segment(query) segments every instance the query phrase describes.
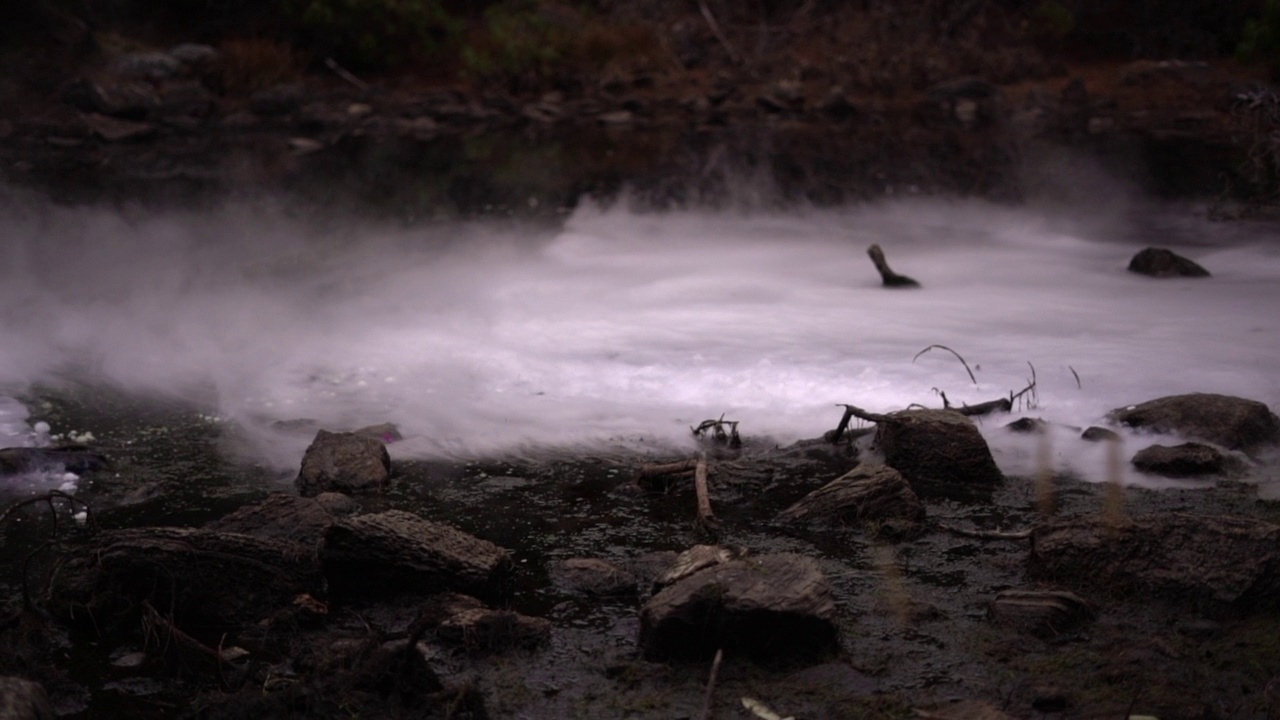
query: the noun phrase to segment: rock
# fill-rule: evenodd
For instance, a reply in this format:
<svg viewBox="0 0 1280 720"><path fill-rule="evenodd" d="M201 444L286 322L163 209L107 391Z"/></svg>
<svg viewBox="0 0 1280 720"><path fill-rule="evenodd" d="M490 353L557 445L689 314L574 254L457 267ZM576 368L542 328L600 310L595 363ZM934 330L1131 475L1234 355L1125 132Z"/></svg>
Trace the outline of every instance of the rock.
<svg viewBox="0 0 1280 720"><path fill-rule="evenodd" d="M266 117L287 115L296 111L302 106L305 100L305 90L299 85L290 83L277 85L253 93L248 100L248 109L257 115Z"/></svg>
<svg viewBox="0 0 1280 720"><path fill-rule="evenodd" d="M1081 439L1091 442L1106 441L1120 441L1120 435L1114 431L1107 428L1096 426L1090 426L1083 431L1081 435Z"/></svg>
<svg viewBox="0 0 1280 720"><path fill-rule="evenodd" d="M1200 443L1189 442L1176 446L1153 445L1136 453L1130 462L1140 471L1172 478L1195 477L1207 475L1232 475L1243 471L1248 467L1241 459L1224 453L1216 447Z"/></svg>
<svg viewBox="0 0 1280 720"><path fill-rule="evenodd" d="M1138 405L1114 409L1107 416L1109 420L1133 427L1164 433L1176 433L1185 437L1204 440L1232 450L1250 450L1263 443L1273 443L1280 439L1280 419L1263 403L1241 398L1216 394L1193 393L1159 398Z"/></svg>
<svg viewBox="0 0 1280 720"><path fill-rule="evenodd" d="M571 558L555 564L551 570L552 578L556 585L564 589L583 594L601 596L634 596L638 589L638 580L634 575L603 560L591 558Z"/></svg>
<svg viewBox="0 0 1280 720"><path fill-rule="evenodd" d="M744 557L748 554L745 548L714 545L697 545L679 554L654 580L655 591L673 584L702 570L729 562Z"/></svg>
<svg viewBox="0 0 1280 720"><path fill-rule="evenodd" d="M975 700L958 700L925 707L920 707L915 709L917 720L1011 720L1009 715L986 702Z"/></svg>
<svg viewBox="0 0 1280 720"><path fill-rule="evenodd" d="M845 120L851 118L857 114L857 108L849 99L843 87L834 85L827 93L819 104L818 109L829 117L839 120Z"/></svg>
<svg viewBox="0 0 1280 720"><path fill-rule="evenodd" d="M144 120L159 106L159 100L154 90L146 84L129 82L97 83L81 77L68 83L61 89L61 99L68 104L85 113L92 113L131 120Z"/></svg>
<svg viewBox="0 0 1280 720"><path fill-rule="evenodd" d="M138 122L114 118L103 115L90 113L85 116L85 122L94 133L107 142L126 142L146 139L156 134L156 126L150 123Z"/></svg>
<svg viewBox="0 0 1280 720"><path fill-rule="evenodd" d="M1003 479L984 438L970 419L956 410L903 410L890 414L885 422L878 422L875 443L884 452L886 464L899 471L918 493L921 485L948 486L992 486Z"/></svg>
<svg viewBox="0 0 1280 720"><path fill-rule="evenodd" d="M156 113L165 118L204 118L210 116L216 107L217 101L213 93L197 82L182 82L165 87L160 91Z"/></svg>
<svg viewBox="0 0 1280 720"><path fill-rule="evenodd" d="M1274 608L1280 588L1280 526L1263 521L1231 516L1165 513L1132 518L1117 524L1095 517L1053 519L1033 529L1028 571L1031 576L1057 583L1096 588L1105 592L1150 594L1206 610Z"/></svg>
<svg viewBox="0 0 1280 720"><path fill-rule="evenodd" d="M201 632L240 627L260 619L303 593L319 593L323 583L313 549L291 542L207 529L164 527L147 527L102 531L87 544L66 551L54 571L49 590L52 606L73 617L90 618L100 627L108 623L112 615L120 614L123 622L136 622L138 605L145 600L180 626L199 627Z"/></svg>
<svg viewBox="0 0 1280 720"><path fill-rule="evenodd" d="M353 595L382 594L407 591L436 592L452 590L484 597L495 594L511 563L508 551L448 525L429 521L405 511L390 511L338 520L326 532L320 556L332 592Z"/></svg>
<svg viewBox="0 0 1280 720"><path fill-rule="evenodd" d="M312 496L327 491L353 493L383 489L390 475L390 458L384 443L380 439L357 433L331 433L321 429L305 452L295 484L301 496Z"/></svg>
<svg viewBox="0 0 1280 720"><path fill-rule="evenodd" d="M118 76L126 79L156 81L165 80L176 76L182 69L182 62L170 54L163 52L148 51L127 53L116 58L111 64L110 70Z"/></svg>
<svg viewBox="0 0 1280 720"><path fill-rule="evenodd" d="M914 524L924 519L925 510L916 494L900 473L891 467L861 464L841 477L814 491L780 513L779 517L784 520L795 521L810 518L822 518L844 524L850 524L898 519Z"/></svg>
<svg viewBox="0 0 1280 720"><path fill-rule="evenodd" d="M1048 429L1048 424L1043 420L1039 418L1023 417L1009 423L1003 427L1012 432L1027 434L1044 434Z"/></svg>
<svg viewBox="0 0 1280 720"><path fill-rule="evenodd" d="M486 607L480 600L464 595L448 594L443 609L443 616L436 628L436 636L441 640L462 646L472 652L498 652L510 649L533 649L549 642L551 634L551 623L546 619L528 616L509 610L497 610Z"/></svg>
<svg viewBox="0 0 1280 720"><path fill-rule="evenodd" d="M629 110L618 110L616 111L604 112L596 116L597 121L605 125L627 125L632 124L636 121L635 114Z"/></svg>
<svg viewBox="0 0 1280 720"><path fill-rule="evenodd" d="M41 684L21 678L9 676L0 676L0 720L52 720L56 717L50 705L46 691Z"/></svg>
<svg viewBox="0 0 1280 720"><path fill-rule="evenodd" d="M167 52L170 56L187 66L198 67L206 67L216 63L220 56L219 52L211 46L197 43L183 43L173 47Z"/></svg>
<svg viewBox="0 0 1280 720"><path fill-rule="evenodd" d="M1073 593L1066 591L1042 590L1007 590L999 592L988 608L988 617L997 625L1008 626L1032 634L1056 637L1076 630L1083 622L1093 618L1096 612L1091 604Z"/></svg>
<svg viewBox="0 0 1280 720"><path fill-rule="evenodd" d="M973 129L989 125L1003 115L1000 111L1001 91L997 86L981 78L969 77L945 82L934 86L927 91L927 102L942 112L943 117L968 129Z"/></svg>
<svg viewBox="0 0 1280 720"><path fill-rule="evenodd" d="M284 493L273 493L259 503L243 506L230 514L205 525L208 530L240 533L257 537L294 542L308 548L316 548L329 526L336 522L335 518L318 500Z"/></svg>
<svg viewBox="0 0 1280 720"><path fill-rule="evenodd" d="M640 644L646 660L707 659L720 648L731 654L740 652L759 660L825 659L838 649L838 628L835 622L836 608L831 588L814 560L800 556L779 554L734 560L698 571L654 595L640 610Z"/></svg>
<svg viewBox="0 0 1280 720"><path fill-rule="evenodd" d="M1128 271L1157 278L1176 277L1209 277L1210 273L1198 264L1167 249L1149 247L1135 254L1128 266Z"/></svg>

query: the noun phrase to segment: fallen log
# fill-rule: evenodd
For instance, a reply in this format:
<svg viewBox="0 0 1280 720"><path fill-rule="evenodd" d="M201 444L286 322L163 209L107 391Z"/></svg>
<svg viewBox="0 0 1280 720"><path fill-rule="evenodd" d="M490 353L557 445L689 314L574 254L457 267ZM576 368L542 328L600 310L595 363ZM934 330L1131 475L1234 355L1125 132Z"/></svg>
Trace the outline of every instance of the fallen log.
<svg viewBox="0 0 1280 720"><path fill-rule="evenodd" d="M713 513L710 502L707 480L707 465L705 456L700 458L696 461L694 480L697 499L697 518L700 526L714 528L720 523Z"/></svg>

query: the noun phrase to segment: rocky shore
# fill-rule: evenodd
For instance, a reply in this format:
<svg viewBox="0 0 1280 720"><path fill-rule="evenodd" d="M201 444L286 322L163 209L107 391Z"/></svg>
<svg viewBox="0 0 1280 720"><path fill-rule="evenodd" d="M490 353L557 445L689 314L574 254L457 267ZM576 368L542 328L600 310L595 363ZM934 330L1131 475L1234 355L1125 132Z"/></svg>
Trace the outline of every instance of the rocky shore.
<svg viewBox="0 0 1280 720"><path fill-rule="evenodd" d="M565 455L452 462L398 460L393 427L317 433L288 489L218 457L222 429L174 408L145 411L131 407L129 423L101 433L103 447L159 423L168 431L81 466L88 484L74 496L56 493L5 510L6 554L30 555L6 578L3 666L8 718L126 715L155 717L338 716L493 717L699 717L774 712L800 717L1099 718L1126 712L1169 718L1270 718L1276 663L1274 600L1280 581L1280 515L1229 467L1199 468L1201 489L1152 491L1062 476L1005 477L967 415L951 410L914 410L878 416L875 433L843 431L787 447L710 432L693 460L659 452L641 457ZM1274 452L1280 421L1259 402L1213 395L1186 395L1115 410L1112 430L1092 427L1079 442L1112 442L1127 426L1167 432L1250 465ZM85 419L74 401L52 399L43 406L53 424ZM178 456L203 470L183 473Z"/></svg>

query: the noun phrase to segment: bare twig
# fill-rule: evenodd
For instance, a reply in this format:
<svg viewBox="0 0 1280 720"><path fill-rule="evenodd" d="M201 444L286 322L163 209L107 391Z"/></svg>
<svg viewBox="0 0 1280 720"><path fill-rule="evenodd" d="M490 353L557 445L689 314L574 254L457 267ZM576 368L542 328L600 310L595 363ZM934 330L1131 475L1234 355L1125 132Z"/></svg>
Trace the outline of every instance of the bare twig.
<svg viewBox="0 0 1280 720"><path fill-rule="evenodd" d="M976 377L962 356L952 349L946 346L938 344L932 344L922 350L913 357L913 363L922 355L934 348L948 351L952 354L961 362L974 385L977 385Z"/></svg>
<svg viewBox="0 0 1280 720"><path fill-rule="evenodd" d="M723 649L717 649L711 667L704 697L702 712L700 716L701 720L710 720L711 716L714 691L716 680L723 656Z"/></svg>
<svg viewBox="0 0 1280 720"><path fill-rule="evenodd" d="M714 16L704 0L698 0L699 10L706 21L713 34L725 49L731 60L734 64L739 64L741 60L738 54L727 38L724 34Z"/></svg>
<svg viewBox="0 0 1280 720"><path fill-rule="evenodd" d="M342 67L332 58L325 58L325 65L342 79L351 84L363 92L369 92L370 86Z"/></svg>
<svg viewBox="0 0 1280 720"><path fill-rule="evenodd" d="M1076 381L1078 389L1082 389L1082 385L1080 377L1073 367L1068 366L1069 371L1070 370Z"/></svg>

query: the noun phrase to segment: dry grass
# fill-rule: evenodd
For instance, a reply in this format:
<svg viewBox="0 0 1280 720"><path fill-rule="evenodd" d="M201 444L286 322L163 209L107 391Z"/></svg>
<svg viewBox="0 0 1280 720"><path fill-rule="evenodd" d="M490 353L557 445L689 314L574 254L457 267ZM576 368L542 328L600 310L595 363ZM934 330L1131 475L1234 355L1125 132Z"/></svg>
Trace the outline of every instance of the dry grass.
<svg viewBox="0 0 1280 720"><path fill-rule="evenodd" d="M305 58L290 46L281 42L262 39L227 40L221 47L221 58L219 62L218 75L225 94L234 97L242 97L283 82L295 79L300 76L307 63Z"/></svg>

